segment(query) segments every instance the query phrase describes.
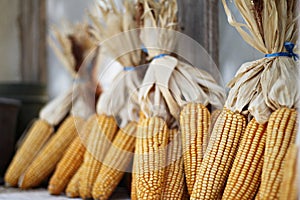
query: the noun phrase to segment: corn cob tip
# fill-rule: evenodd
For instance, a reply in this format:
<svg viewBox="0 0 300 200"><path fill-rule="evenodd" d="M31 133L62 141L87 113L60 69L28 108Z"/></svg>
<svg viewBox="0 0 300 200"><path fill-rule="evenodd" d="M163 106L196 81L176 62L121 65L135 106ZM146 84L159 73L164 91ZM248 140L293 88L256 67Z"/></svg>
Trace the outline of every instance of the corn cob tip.
<svg viewBox="0 0 300 200"><path fill-rule="evenodd" d="M58 190L57 189L54 185L48 185L48 189L47 187L48 192L52 195L59 195L62 193Z"/></svg>
<svg viewBox="0 0 300 200"><path fill-rule="evenodd" d="M66 192L66 196L69 198L77 198L78 196L78 194L70 192Z"/></svg>
<svg viewBox="0 0 300 200"><path fill-rule="evenodd" d="M22 189L28 189L29 188L25 182L24 183L25 174L21 175L18 181L18 187Z"/></svg>

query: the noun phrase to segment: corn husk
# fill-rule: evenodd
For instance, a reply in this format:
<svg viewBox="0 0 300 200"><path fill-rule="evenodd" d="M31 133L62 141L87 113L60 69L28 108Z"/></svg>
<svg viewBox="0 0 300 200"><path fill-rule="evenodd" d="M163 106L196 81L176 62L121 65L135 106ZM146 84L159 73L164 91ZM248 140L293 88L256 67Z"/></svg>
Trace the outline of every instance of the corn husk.
<svg viewBox="0 0 300 200"><path fill-rule="evenodd" d="M83 62L84 58L89 54L91 50L95 48L97 43L90 33L89 34L90 29L87 24L83 24L73 25L69 24L67 29L63 31L59 31L57 28L53 27L52 32L57 42L50 36L48 38L48 42L50 46L63 65L71 75L75 79L81 79L77 74L78 71ZM80 96L80 89L82 92L82 88L84 84L79 82L74 84L74 87L70 88L69 91L54 100L41 110L40 114L40 118L44 119L52 125L57 125L71 109L73 103L77 101L78 96ZM85 109L81 108L86 113L82 113L85 119L89 115L88 113L90 109L86 108L82 103L82 96L75 105L82 107L85 107ZM75 53L73 48L77 48L78 53ZM80 113L77 111L81 110L81 109L75 108L75 112ZM80 60L78 56L82 58Z"/></svg>
<svg viewBox="0 0 300 200"><path fill-rule="evenodd" d="M298 82L299 68L296 61L288 57L269 57L246 63L241 66L234 78L230 81L228 85L231 89L228 96L225 106L233 111L251 115L260 123L265 123L273 111L282 107L294 108L298 108L300 95L295 86ZM296 44L298 36L298 29L297 22L298 12L296 12L296 1L287 1L289 0L277 1L273 0L267 1L249 1L235 0L234 2L236 7L240 12L243 18L243 22L237 22L229 8L226 0L223 0L225 11L228 17L228 21L240 34L246 42L264 54L268 54L280 52L285 52L284 43L289 42Z"/></svg>
<svg viewBox="0 0 300 200"><path fill-rule="evenodd" d="M137 90L141 82L142 77L140 71L134 67L139 65L141 61L140 41L138 36L138 32L132 29L136 29L136 23L134 19L135 11L133 2L125 1L123 3L124 10L119 10L113 2L110 2L103 5L99 5L99 9L100 15L90 14L90 17L93 22L96 31L94 34L103 41L100 45L111 58L111 63L115 59L125 68L130 67L133 69L129 71L122 71L115 77L110 89L104 92L97 105L97 113L102 114L104 113L109 116L115 116L121 119L120 127L124 127L129 121L137 121L139 116L139 107L137 103ZM100 22L100 16L102 16L104 22ZM114 23L114 26L109 25ZM109 41L104 39L109 38Z"/></svg>
<svg viewBox="0 0 300 200"><path fill-rule="evenodd" d="M210 104L215 108L222 108L225 100L225 92L223 88L219 86L212 76L203 70L197 69L190 65L174 57L169 55L156 58L158 54L167 54L174 51L179 38L176 31L177 23L176 15L177 13L177 5L176 1L164 1L158 2L145 0L142 1L144 6L143 25L140 36L144 45L148 50L149 60L153 59L150 63L147 72L143 81L143 86L140 90L139 97L142 111L146 117L150 117L154 115L158 115L167 121L171 118L178 119L179 113L182 106L189 102L201 103L206 106ZM161 106L158 113L154 106L166 104L166 110ZM208 60L204 56L203 60ZM160 6L155 5L160 3Z"/></svg>
<svg viewBox="0 0 300 200"><path fill-rule="evenodd" d="M73 93L73 88L68 91L55 98L55 99L49 102L40 112L39 116L42 120L43 119L49 123L49 124L54 126L58 124L63 120L67 113L71 110L72 102L72 98L76 99L78 97L77 93Z"/></svg>
<svg viewBox="0 0 300 200"><path fill-rule="evenodd" d="M47 39L49 45L52 49L56 56L61 62L65 68L71 75L74 78L76 78L77 72L83 62L84 58L86 58L91 51L95 48L99 41L92 35L93 30L89 26L87 23L74 24L66 23L65 26L65 30L62 30L54 26L53 26L51 30L51 34ZM73 51L77 51L76 53Z"/></svg>

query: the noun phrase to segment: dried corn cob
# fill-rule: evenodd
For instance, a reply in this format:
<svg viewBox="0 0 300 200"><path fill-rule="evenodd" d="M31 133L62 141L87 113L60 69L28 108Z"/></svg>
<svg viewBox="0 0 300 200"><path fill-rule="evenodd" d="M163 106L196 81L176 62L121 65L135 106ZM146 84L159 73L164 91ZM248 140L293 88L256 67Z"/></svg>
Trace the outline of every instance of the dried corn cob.
<svg viewBox="0 0 300 200"><path fill-rule="evenodd" d="M291 144L295 142L296 133L297 129L297 114L296 110L287 108L281 108L272 113L270 117L267 129L266 147L264 157L264 162L262 172L262 179L261 184L259 189L258 198L262 200L267 199L279 199L279 190L283 175L284 172L283 169L284 162L283 161L286 155L287 150Z"/></svg>
<svg viewBox="0 0 300 200"><path fill-rule="evenodd" d="M103 159L107 152L111 144L117 130L117 125L114 118L111 116L99 115L93 126L92 130L89 136L87 147L87 151L85 152L83 166L83 171L80 178L79 193L82 198L92 198L92 193L93 185L96 179L98 174L99 174Z"/></svg>
<svg viewBox="0 0 300 200"><path fill-rule="evenodd" d="M243 199L248 200L254 198L260 183L261 174L263 163L263 157L265 145L266 135L266 130L267 124L262 125L257 123L254 117L249 123L246 128L244 136L242 138L240 145L227 181L224 193L222 199L226 200L235 199Z"/></svg>
<svg viewBox="0 0 300 200"><path fill-rule="evenodd" d="M114 140L113 141L112 145L106 155L100 171L94 184L92 193L94 199L99 199L104 200L109 198L114 190L121 180L123 176L125 171L129 165L132 160L132 154L134 150L135 144L135 136L137 128L137 124L134 122L130 122L132 123L127 124L125 128L119 130Z"/></svg>
<svg viewBox="0 0 300 200"><path fill-rule="evenodd" d="M134 155L133 164L132 176L131 185L131 200L136 200L138 199L137 194L137 190L136 185L137 181L136 176L137 176L136 172L137 174L137 169L135 163L136 163L135 160L136 159ZM143 112L141 111L140 110L139 117L139 123L146 118L145 117L145 116ZM134 150L135 156L136 154L136 150Z"/></svg>
<svg viewBox="0 0 300 200"><path fill-rule="evenodd" d="M183 146L183 151L184 167L187 185L188 191L191 195L193 188L195 182L197 174L198 174L205 150L206 150L209 138L210 114L208 110L204 105L200 104L192 103L188 103L190 104L185 105L180 115L180 124L182 136Z"/></svg>
<svg viewBox="0 0 300 200"><path fill-rule="evenodd" d="M55 172L51 178L49 183L48 190L51 194L55 194L57 195L63 192L71 179L78 170L78 169L81 165L83 162L83 156L85 152L85 147L83 142L86 137L88 137L88 136L91 131L92 124L96 118L96 115L93 115L93 116L89 118L87 122L84 123L84 125L80 131L80 136L77 136L72 143L68 148L66 152L58 164L56 168Z"/></svg>
<svg viewBox="0 0 300 200"><path fill-rule="evenodd" d="M177 129L173 129L169 131L169 141L167 158L168 162L168 166L166 168L164 186L163 194L162 195L162 199L183 199L184 191L185 187L184 176L184 170L183 166L182 149L181 136L178 130Z"/></svg>
<svg viewBox="0 0 300 200"><path fill-rule="evenodd" d="M66 191L65 191L67 196L71 198L79 197L80 196L79 192L80 178L83 171L82 164L70 181L67 186Z"/></svg>
<svg viewBox="0 0 300 200"><path fill-rule="evenodd" d="M246 121L244 116L238 113L234 113L229 110L224 108L218 119L214 128L212 134L205 156L200 167L199 173L197 175L196 183L195 183L191 197L191 199L218 199L225 186L226 178L228 177L235 155L237 151L239 142L242 135L244 131L246 125Z"/></svg>
<svg viewBox="0 0 300 200"><path fill-rule="evenodd" d="M40 152L25 172L19 179L19 186L23 189L29 188L37 186L50 175L50 173L54 170L56 165L59 161L70 144L77 135L77 131L76 127L75 122L81 124L83 120L81 118L77 118L73 116L69 116L60 127L55 135L54 135Z"/></svg>
<svg viewBox="0 0 300 200"><path fill-rule="evenodd" d="M287 154L285 158L283 171L284 171L282 182L280 188L279 199L282 200L296 200L297 198L297 181L298 177L297 168L297 163L298 149L296 144L291 144L287 152Z"/></svg>
<svg viewBox="0 0 300 200"><path fill-rule="evenodd" d="M78 169L81 165L83 161L83 157L85 150L85 146L83 145L79 136L77 136L67 150L63 157L58 164L56 168L55 172L51 178L48 186L48 190L50 194L53 194L58 195L63 192L65 188Z"/></svg>
<svg viewBox="0 0 300 200"><path fill-rule="evenodd" d="M5 177L5 181L7 185L13 186L17 186L19 178L25 171L34 159L40 150L42 148L53 132L53 127L46 122L45 120L40 119L36 121L35 121L28 132L26 137L23 143L20 148L17 152L12 161L6 172Z"/></svg>
<svg viewBox="0 0 300 200"><path fill-rule="evenodd" d="M161 118L157 117L151 117L140 121L139 127L138 127L136 148L135 163L137 171L136 178L136 184L138 199L160 199L162 194L165 170L166 158L166 149L168 141L168 134L166 124Z"/></svg>
<svg viewBox="0 0 300 200"><path fill-rule="evenodd" d="M218 110L214 110L211 115L211 120L209 133L211 133L215 124L217 120L217 119L221 113L222 111L222 109L216 109Z"/></svg>

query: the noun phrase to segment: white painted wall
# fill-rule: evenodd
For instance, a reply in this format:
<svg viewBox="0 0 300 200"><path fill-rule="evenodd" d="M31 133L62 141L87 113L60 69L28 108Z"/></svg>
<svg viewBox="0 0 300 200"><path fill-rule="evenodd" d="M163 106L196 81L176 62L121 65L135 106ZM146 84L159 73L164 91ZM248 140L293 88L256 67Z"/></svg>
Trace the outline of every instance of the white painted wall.
<svg viewBox="0 0 300 200"><path fill-rule="evenodd" d="M21 77L19 69L20 63L20 50L18 22L19 4L20 0L1 0L0 3L0 82L17 82L21 80Z"/></svg>

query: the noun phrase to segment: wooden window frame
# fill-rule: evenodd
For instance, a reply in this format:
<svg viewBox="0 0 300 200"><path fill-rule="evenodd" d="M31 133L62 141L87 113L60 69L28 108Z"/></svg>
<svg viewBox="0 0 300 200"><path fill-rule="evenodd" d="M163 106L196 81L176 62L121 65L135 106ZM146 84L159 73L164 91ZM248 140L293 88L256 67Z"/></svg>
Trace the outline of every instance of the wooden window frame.
<svg viewBox="0 0 300 200"><path fill-rule="evenodd" d="M20 0L19 26L20 40L21 47L20 51L21 57L20 63L21 81L23 82L46 83L47 78L46 45L46 20L46 0Z"/></svg>

